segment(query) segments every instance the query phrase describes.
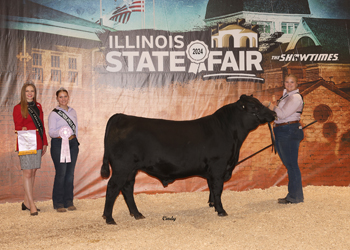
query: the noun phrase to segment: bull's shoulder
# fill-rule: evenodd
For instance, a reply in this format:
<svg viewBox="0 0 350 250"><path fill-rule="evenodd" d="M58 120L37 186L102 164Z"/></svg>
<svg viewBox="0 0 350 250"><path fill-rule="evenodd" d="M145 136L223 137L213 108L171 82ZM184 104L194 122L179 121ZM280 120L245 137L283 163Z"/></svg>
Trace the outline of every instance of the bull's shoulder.
<svg viewBox="0 0 350 250"><path fill-rule="evenodd" d="M235 121L239 120L236 118L242 118L242 114L241 110L236 103L230 103L232 104L228 104L218 109L212 116L215 119L223 126L229 125L231 126L237 122Z"/></svg>

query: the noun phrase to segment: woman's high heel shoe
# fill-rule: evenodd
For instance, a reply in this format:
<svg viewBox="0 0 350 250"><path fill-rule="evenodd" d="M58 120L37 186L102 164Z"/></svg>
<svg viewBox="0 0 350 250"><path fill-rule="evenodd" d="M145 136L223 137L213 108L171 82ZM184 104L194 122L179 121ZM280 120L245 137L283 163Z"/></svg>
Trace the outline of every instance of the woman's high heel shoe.
<svg viewBox="0 0 350 250"><path fill-rule="evenodd" d="M22 204L22 208L23 212L25 210L31 210L29 208L25 206L24 201ZM37 211L39 211L41 210L37 208Z"/></svg>
<svg viewBox="0 0 350 250"><path fill-rule="evenodd" d="M23 211L26 210L31 210L25 206L23 201L22 205L22 209Z"/></svg>
<svg viewBox="0 0 350 250"><path fill-rule="evenodd" d="M35 216L38 215L38 212L33 212L35 213L30 213L31 216Z"/></svg>

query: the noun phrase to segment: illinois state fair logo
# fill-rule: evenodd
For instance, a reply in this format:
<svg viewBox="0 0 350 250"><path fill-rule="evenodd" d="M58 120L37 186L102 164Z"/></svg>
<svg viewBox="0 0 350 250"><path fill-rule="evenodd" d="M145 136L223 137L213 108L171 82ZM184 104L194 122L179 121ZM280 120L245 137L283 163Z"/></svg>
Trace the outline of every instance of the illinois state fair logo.
<svg viewBox="0 0 350 250"><path fill-rule="evenodd" d="M109 36L108 49L106 56L107 65L106 70L110 72L148 72L152 73L173 72L185 72L196 74L200 72L205 72L202 78L221 77L225 77L228 79L243 79L264 80L255 76L255 72L259 72L263 71L261 65L262 59L262 55L258 50L258 35L253 31L245 30L237 25L228 26L211 34L211 38L210 51L208 46L204 41L198 40L192 40L189 44L185 44L187 34L178 34L170 35L167 33L154 35L150 34L144 35L135 35L130 32L120 36L115 33Z"/></svg>

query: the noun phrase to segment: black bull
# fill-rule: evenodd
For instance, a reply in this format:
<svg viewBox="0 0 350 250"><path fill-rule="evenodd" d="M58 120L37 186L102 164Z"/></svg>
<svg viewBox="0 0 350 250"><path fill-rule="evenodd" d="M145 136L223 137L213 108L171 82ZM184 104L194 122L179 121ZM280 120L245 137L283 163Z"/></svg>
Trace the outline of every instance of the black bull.
<svg viewBox="0 0 350 250"><path fill-rule="evenodd" d="M112 169L112 175L107 186L105 205L103 216L108 224L115 224L112 214L114 203L121 190L131 215L138 219L145 217L139 212L135 203L133 194L136 173L140 170L159 179L164 187L177 179L195 176L199 176L206 179L210 190L209 205L214 206L219 216L226 216L227 214L222 205L221 198L224 182L230 179L234 168L238 161L240 148L248 133L260 125L275 120L275 113L262 105L260 101L251 96L242 95L238 101L218 109L214 114L194 120L184 121L176 121L144 118L119 114L113 115L107 123L104 142L105 149L101 171L101 177L106 178L110 177L109 163Z"/></svg>

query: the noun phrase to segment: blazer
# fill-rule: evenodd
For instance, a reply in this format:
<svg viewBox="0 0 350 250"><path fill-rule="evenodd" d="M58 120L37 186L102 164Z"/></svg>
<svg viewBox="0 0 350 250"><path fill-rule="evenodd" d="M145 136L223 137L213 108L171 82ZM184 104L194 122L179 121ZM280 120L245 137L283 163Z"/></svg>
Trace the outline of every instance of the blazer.
<svg viewBox="0 0 350 250"><path fill-rule="evenodd" d="M13 118L15 126L15 130L22 130L22 127L27 127L27 130L35 130L37 129L29 113L27 117L28 118L23 118L21 114L21 106L22 105L18 104L14 107L13 114ZM36 132L37 134L37 150L42 149L43 149L43 145L48 145L45 128L44 125L44 117L41 104L39 103L35 103L38 108L40 112L40 120L42 121L43 127L43 141L38 131ZM17 143L17 148L15 149L18 149L18 140Z"/></svg>

